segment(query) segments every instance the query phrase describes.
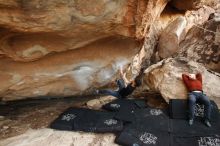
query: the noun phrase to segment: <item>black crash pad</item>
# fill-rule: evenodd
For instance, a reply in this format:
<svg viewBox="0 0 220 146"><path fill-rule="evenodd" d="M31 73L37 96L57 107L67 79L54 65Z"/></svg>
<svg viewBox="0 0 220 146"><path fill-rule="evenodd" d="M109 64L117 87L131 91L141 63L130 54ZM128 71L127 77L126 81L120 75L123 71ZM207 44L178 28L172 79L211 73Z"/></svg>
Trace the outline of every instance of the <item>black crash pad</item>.
<svg viewBox="0 0 220 146"><path fill-rule="evenodd" d="M188 113L187 114L188 108L188 101L186 100L175 99L171 99L169 102L169 109L170 117L173 119L187 119Z"/></svg>
<svg viewBox="0 0 220 146"><path fill-rule="evenodd" d="M52 123L50 127L54 129L63 130L77 131L94 132L113 132L120 131L123 129L123 125L122 121L117 120L113 118L115 114L116 113L111 112L107 112L94 110L79 108L69 108L62 114Z"/></svg>
<svg viewBox="0 0 220 146"><path fill-rule="evenodd" d="M146 128L141 128L141 129L134 127L133 123L132 125L128 125L120 134L121 135L117 136L115 142L121 145L126 146L163 146L169 146L170 141L170 137L168 132L154 130L150 130Z"/></svg>
<svg viewBox="0 0 220 146"><path fill-rule="evenodd" d="M169 105L170 117L173 119L188 119L188 102L187 100L177 99L171 99ZM210 103L211 101L211 121L214 122L218 122L219 120L220 113L219 112L217 104L213 101L211 99ZM200 119L203 117L204 113L204 105L197 103L195 109L195 119L201 120Z"/></svg>
<svg viewBox="0 0 220 146"><path fill-rule="evenodd" d="M103 106L104 109L111 111L115 111L116 113L115 118L119 120L121 120L125 122L131 122L135 120L134 117L135 119L134 115L134 111L135 109L146 108L145 101L146 100L138 99L117 99Z"/></svg>
<svg viewBox="0 0 220 146"><path fill-rule="evenodd" d="M152 129L154 127L156 128L161 127L159 125L164 126L165 129L168 130L169 117L168 116L168 110L164 109L165 110L153 108L145 108L141 109L131 110L124 108L120 110L116 113L115 118L123 121L126 122L144 123L148 125L152 125ZM159 124L157 125L155 124ZM153 126L154 125L156 126Z"/></svg>
<svg viewBox="0 0 220 146"><path fill-rule="evenodd" d="M74 119L78 118L78 115L80 118L83 114L83 113L87 111L89 109L79 108L69 108L63 112L59 117L52 122L50 126L52 129L65 130L73 130L73 125Z"/></svg>
<svg viewBox="0 0 220 146"><path fill-rule="evenodd" d="M171 146L220 146L220 137L219 135L215 135L199 136L178 136L174 135L173 137L172 135L172 139Z"/></svg>
<svg viewBox="0 0 220 146"><path fill-rule="evenodd" d="M120 120L124 122L131 122L135 121L134 110L130 109L122 108L117 112L116 113L114 117L116 119Z"/></svg>
<svg viewBox="0 0 220 146"><path fill-rule="evenodd" d="M134 110L135 117L138 118L154 117L161 116L165 118L169 118L169 113L168 109L163 109L155 108L147 107L149 108L139 109Z"/></svg>
<svg viewBox="0 0 220 146"><path fill-rule="evenodd" d="M123 108L130 109L128 110L133 110L139 108L144 108L146 107L145 100L141 99L117 99L113 101L104 105L103 104L103 109L110 111L118 111Z"/></svg>
<svg viewBox="0 0 220 146"><path fill-rule="evenodd" d="M206 136L208 134L215 134L220 135L220 123L215 122L211 122L212 127L208 127L202 122L204 121L194 121L193 125L190 126L188 123L188 120L172 119L170 121L170 127L171 131L173 134L188 135L202 135Z"/></svg>
<svg viewBox="0 0 220 146"><path fill-rule="evenodd" d="M94 132L114 132L121 131L123 128L123 122L119 120L115 119L114 120L115 113L111 112L108 112L91 110L86 112L82 115L83 116L74 120L74 130L77 131Z"/></svg>
<svg viewBox="0 0 220 146"><path fill-rule="evenodd" d="M134 103L138 106L137 107L141 108L145 108L149 106L146 105L146 99L134 99Z"/></svg>
<svg viewBox="0 0 220 146"><path fill-rule="evenodd" d="M164 109L150 108L147 108L143 109L138 109L134 111L135 122L134 120L133 125L137 127L138 127L138 129L144 128L147 129L155 130L166 131L170 131L169 121L170 121L168 114L168 110Z"/></svg>

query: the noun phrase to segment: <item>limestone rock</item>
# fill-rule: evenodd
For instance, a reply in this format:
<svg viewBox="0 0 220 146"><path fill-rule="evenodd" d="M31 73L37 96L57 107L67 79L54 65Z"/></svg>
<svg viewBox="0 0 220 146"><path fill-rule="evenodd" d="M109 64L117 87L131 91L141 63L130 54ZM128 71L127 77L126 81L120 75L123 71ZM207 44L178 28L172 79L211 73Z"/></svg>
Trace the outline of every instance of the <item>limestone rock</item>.
<svg viewBox="0 0 220 146"><path fill-rule="evenodd" d="M185 38L186 33L193 27L196 25L194 24L200 25L207 21L208 20L211 13L215 12L214 9L213 9L209 7L205 6L195 11L188 11L183 15L178 17L167 25L167 27L161 32L157 48L159 57L163 59L166 58L170 57L173 55L177 54L180 49L180 44ZM166 24L169 19L166 20L164 17L166 16L167 17L164 13L162 17L163 18L160 18L159 24L164 23Z"/></svg>
<svg viewBox="0 0 220 146"><path fill-rule="evenodd" d="M174 8L170 3L168 3L162 12L160 16L157 21L156 21L154 25L160 33L172 22L179 17L183 16L182 17L186 16L185 15L185 12L179 11Z"/></svg>
<svg viewBox="0 0 220 146"><path fill-rule="evenodd" d="M218 13L214 13L214 9L205 6L195 11L187 11L183 18L182 16L178 18L167 26L161 34L157 48L159 57L162 58L166 58L175 55L186 57L191 60L199 62L204 64L207 68L220 73L219 49L218 36L218 29L219 25L218 18ZM183 22L181 23L185 25L178 25L178 21ZM178 36L178 33L183 34ZM187 23L182 20L185 19ZM213 19L212 17L213 14Z"/></svg>
<svg viewBox="0 0 220 146"><path fill-rule="evenodd" d="M116 146L118 145L114 143L115 136L112 134L98 134L90 133L76 132L58 131L50 129L41 129L37 130L30 130L23 134L0 141L0 145L3 146L15 146L13 145L20 146L37 146L41 145L50 146L59 146L63 145L67 146L71 145L82 146L86 146L90 145L94 146L107 145Z"/></svg>
<svg viewBox="0 0 220 146"><path fill-rule="evenodd" d="M195 24L199 25L203 25L206 21L207 22L210 16L211 15L217 11L215 10L211 7L205 6L201 7L200 9L196 10L188 11L185 13L185 17L187 21L186 33L187 31L188 33L189 29L191 29Z"/></svg>
<svg viewBox="0 0 220 146"><path fill-rule="evenodd" d="M1 54L14 60L26 62L39 59L51 53L67 51L84 46L90 43L103 38L118 35L129 37L135 37L135 29L133 20L136 15L132 12L137 10L135 1L129 1L123 0L119 1L103 0L74 0L70 2L69 0L62 0L64 1L56 0L47 1L33 0L32 1L26 0L21 1L13 0L8 1L6 0L0 0L0 45L1 45L0 54ZM134 5L134 7L129 8L129 5Z"/></svg>
<svg viewBox="0 0 220 146"><path fill-rule="evenodd" d="M188 1L182 0L172 0L171 2L173 6L180 10L189 10L201 8L204 5L215 7L214 6L219 3L219 1L217 0L186 0Z"/></svg>
<svg viewBox="0 0 220 146"><path fill-rule="evenodd" d="M187 99L187 90L182 80L182 73L188 72L190 71L194 71L194 73L200 72L203 76L203 88L204 92L209 98L213 100L220 106L220 87L219 89L220 81L220 75L216 73L209 72L205 67L198 63L191 61L190 61L185 58L177 58L173 59L169 58L149 67L147 70L145 70L146 75L144 79L146 83L151 90L159 92L168 103L170 99Z"/></svg>
<svg viewBox="0 0 220 146"><path fill-rule="evenodd" d="M10 28L16 31L27 32L55 32L63 34L63 36L69 35L72 36L84 37L88 37L87 32L96 32L96 34L104 34L106 32L112 32L113 28L114 30L121 29L120 34L129 35L128 28L125 26L124 28L125 23L133 23L130 21L126 21L127 7L130 1L120 0L122 1L100 0L75 0L71 1L67 0L60 1L60 0L43 1L35 0L30 1L28 0L19 1L15 0L5 1L7 0L1 0L0 2L1 10L0 8L1 13L0 14L2 18L0 22L1 26ZM116 23L115 27L111 27ZM90 37L95 38L91 37L92 33L90 33ZM98 27L98 30L94 29Z"/></svg>
<svg viewBox="0 0 220 146"><path fill-rule="evenodd" d="M136 16L137 23L136 26L136 36L138 39L142 39L146 37L147 34L148 36L148 32L150 32L151 27L153 27L155 21L159 18L162 11L163 11L169 0L149 0L147 1L143 0L138 2L138 9L137 14L140 14Z"/></svg>
<svg viewBox="0 0 220 146"><path fill-rule="evenodd" d="M149 18L153 17L156 13L158 17L152 20L152 19L148 20L146 24L145 31L145 36L144 43L141 49L137 55L135 55L130 68L132 75L136 74L142 68L146 68L155 63L159 61L163 58L169 57L176 54L180 49L180 44L184 37L187 32L194 26L194 23L200 25L208 20L210 14L216 11L212 8L207 6L203 6L197 10L188 11L184 12L183 11L179 11L174 8L168 3L163 11L155 11L155 13L149 13ZM158 7L164 8L164 4L163 6L161 2ZM159 38L159 43L158 41Z"/></svg>
<svg viewBox="0 0 220 146"><path fill-rule="evenodd" d="M130 78L134 78L139 72L141 67L142 68L146 68L151 65L152 56L154 55L155 49L157 44L157 40L159 33L156 29L154 23L159 19L160 15L167 4L168 2L168 0L150 0L148 1L144 1L145 3L145 9L142 8L141 10L145 10L143 14L142 20L138 22L142 22L141 23L137 23L136 30L136 37L139 39L144 39L143 45L141 49L138 54L135 55L131 64L128 69L128 73L130 77Z"/></svg>
<svg viewBox="0 0 220 146"><path fill-rule="evenodd" d="M119 35L129 37L135 37L142 38L146 35L142 33L146 23L147 23L158 17L166 4L167 0L151 0L147 2L144 0L122 0L118 1L104 0L74 0L70 2L69 0L63 0L62 2L59 0L44 1L34 0L30 1L26 0L21 1L13 0L8 1L6 0L0 0L0 18L1 16L0 25L0 37L1 35L0 44L2 47L0 53L17 61L32 61L41 58L50 53L67 51L84 46L99 39L111 36ZM147 17L151 14L150 18Z"/></svg>
<svg viewBox="0 0 220 146"><path fill-rule="evenodd" d="M220 40L219 36L220 28L220 22L218 22L214 20L210 20L203 25L197 25L197 24L190 29L185 38L180 44L180 51L179 56L187 57L189 59L203 64L209 69L217 72L220 73Z"/></svg>
<svg viewBox="0 0 220 146"><path fill-rule="evenodd" d="M47 96L50 97L61 97L75 95L85 93L86 89L103 86L114 80L117 74L118 69L122 66L126 66L131 60L133 55L138 52L138 43L131 38L117 37L108 37L100 40L84 47L73 50L67 51L60 53L55 53L44 57L35 61L31 62L22 62L14 61L9 58L1 58L0 65L0 78L1 82L0 87L0 96L4 100L8 100L23 99L29 97L38 97L38 98Z"/></svg>
<svg viewBox="0 0 220 146"><path fill-rule="evenodd" d="M148 32L148 28L160 14L169 0L122 0L118 1L106 0L53 0L49 1L43 0L24 0L20 1L16 0L0 0L0 73L0 99L5 100L12 100L29 98L60 97L87 94L91 88L97 88L109 84L117 76L117 72L120 66L127 66L139 51L140 47L140 39L144 38Z"/></svg>
<svg viewBox="0 0 220 146"><path fill-rule="evenodd" d="M90 108L99 109L100 101L98 99L95 99L88 101L86 104L88 108Z"/></svg>
<svg viewBox="0 0 220 146"><path fill-rule="evenodd" d="M170 0L71 0L52 0L48 1L44 0L0 0L0 81L0 99L5 100L12 100L30 98L59 97L88 94L91 88L98 88L109 84L116 78L119 67L131 65L128 70L129 79L134 77L138 72L142 66L150 66L154 61L159 32L154 24L160 17L160 15L169 1ZM198 14L203 18L203 13Z"/></svg>
<svg viewBox="0 0 220 146"><path fill-rule="evenodd" d="M171 56L179 50L179 44L182 40L185 34L185 29L187 21L186 21L185 17L179 17L176 19L168 25L165 29L161 34L159 40L157 49L160 57L162 58L166 58Z"/></svg>
<svg viewBox="0 0 220 146"><path fill-rule="evenodd" d="M86 103L87 107L93 109L101 109L102 106L116 99L116 97L110 96L104 96L100 97L101 98L91 100Z"/></svg>
<svg viewBox="0 0 220 146"><path fill-rule="evenodd" d="M2 128L5 130L9 128L8 126L3 126Z"/></svg>

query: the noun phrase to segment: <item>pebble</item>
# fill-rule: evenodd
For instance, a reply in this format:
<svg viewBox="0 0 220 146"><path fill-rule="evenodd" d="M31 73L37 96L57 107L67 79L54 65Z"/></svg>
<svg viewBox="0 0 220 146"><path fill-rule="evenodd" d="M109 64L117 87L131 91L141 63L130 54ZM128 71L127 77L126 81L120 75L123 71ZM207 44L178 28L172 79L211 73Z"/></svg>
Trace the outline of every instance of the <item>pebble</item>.
<svg viewBox="0 0 220 146"><path fill-rule="evenodd" d="M10 127L8 126L3 126L3 129L8 129Z"/></svg>

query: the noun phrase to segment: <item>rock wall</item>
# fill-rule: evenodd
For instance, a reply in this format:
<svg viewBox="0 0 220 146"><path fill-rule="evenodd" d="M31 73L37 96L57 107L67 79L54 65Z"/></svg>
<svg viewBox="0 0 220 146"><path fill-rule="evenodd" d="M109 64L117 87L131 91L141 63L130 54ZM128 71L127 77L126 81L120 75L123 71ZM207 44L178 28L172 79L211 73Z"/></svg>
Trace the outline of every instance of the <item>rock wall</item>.
<svg viewBox="0 0 220 146"><path fill-rule="evenodd" d="M215 10L209 7L203 7L196 11L191 11L185 14L185 17L181 16L178 17L167 26L162 32L160 36L159 41L157 48L158 52L158 56L162 59L173 56L178 56L187 57L188 59L202 63L209 69L214 71L219 72L220 67L219 60L219 52L220 54L219 45L219 40L218 36L219 36L218 32L219 22L216 18L209 18L210 14L214 14Z"/></svg>
<svg viewBox="0 0 220 146"><path fill-rule="evenodd" d="M53 97L60 96L60 97L73 95L76 94L80 94L88 89L92 87L96 87L102 86L113 80L116 74L119 67L127 64L130 62L133 55L138 52L138 44L135 40L127 38L119 37L108 37L97 41L81 48L71 50L58 53L50 54L40 59L34 61L28 62L18 62L6 57L1 58L0 67L1 78L0 91L1 95L3 95L3 100L7 100L20 99L27 97L52 96Z"/></svg>
<svg viewBox="0 0 220 146"><path fill-rule="evenodd" d="M24 0L20 1L14 0L0 0L0 7L0 76L1 80L0 89L0 98L3 100L9 100L22 99L30 97L42 97L47 96L56 97L60 97L83 94L90 89L108 84L114 79L120 66L125 66L130 63L132 58L140 50L140 42L135 39L136 23L140 24L139 20L134 17L142 17L142 13L138 9L143 7L142 1L124 0L117 1L105 0L75 0L71 1L67 0L54 0L50 1L40 0Z"/></svg>
<svg viewBox="0 0 220 146"><path fill-rule="evenodd" d="M48 1L42 0L36 0L30 1L24 0L20 1L14 0L6 1L2 0L0 3L0 15L2 19L0 21L0 57L1 61L0 70L0 74L2 81L0 88L0 96L2 100L9 100L22 99L30 97L59 96L66 96L84 94L90 89L100 87L108 84L113 81L120 66L124 66L128 65L140 49L142 40L148 32L148 28L161 13L168 0L151 0L147 1L143 0L122 0L108 1L100 0L96 1L92 0L77 0L71 1L65 0L61 1L57 0Z"/></svg>
<svg viewBox="0 0 220 146"><path fill-rule="evenodd" d="M180 49L179 56L183 56L203 64L209 69L217 72L220 73L220 41L219 36L220 22L217 22L213 20L210 20L203 25L201 26L194 26L188 33L185 38L183 42L180 43ZM201 28L205 28L202 31ZM215 33L212 32L217 32Z"/></svg>
<svg viewBox="0 0 220 146"><path fill-rule="evenodd" d="M161 94L168 103L170 99L187 99L187 91L182 81L181 77L181 73L194 71L195 73L200 72L202 73L205 79L203 83L205 93L220 106L219 96L220 75L218 74L220 69L219 60L220 56L219 31L219 14L220 6L218 5L211 8L203 4L195 10L180 11L173 8L173 4L171 1L166 7L159 18L155 21L154 30L154 39L145 39L145 43L150 42L148 41L154 42L153 46L150 50L154 53L150 55L143 55L146 52L140 52L144 59L140 61L141 63L135 65L141 68L148 68L145 70L144 83L142 90L153 91ZM185 58L183 62L179 58ZM143 49L148 48L143 45ZM171 57L174 59L166 59Z"/></svg>
<svg viewBox="0 0 220 146"><path fill-rule="evenodd" d="M48 1L44 0L9 0L0 0L0 81L0 100L12 100L29 98L60 97L76 95L82 95L91 93L92 89L110 85L118 75L118 70L122 65L127 71L127 76L131 79L135 77L139 72L141 68L146 69L152 65L168 57L172 57L181 56L204 64L208 69L219 72L219 67L218 36L205 32L194 26L195 22L202 27L206 27L214 32L219 30L219 23L216 21L208 21L210 14L219 11L218 0L202 1L197 0L189 1L181 4L175 0L78 0L52 0ZM208 46L209 51L205 50ZM212 38L216 38L214 42ZM202 43L195 43L198 41Z"/></svg>
<svg viewBox="0 0 220 146"><path fill-rule="evenodd" d="M159 42L157 47L158 51L158 55L162 58L166 58L171 56L178 51L175 50L179 48L179 44L182 40L185 34L184 33L187 21L186 21L185 17L179 16L181 17L176 18L172 23L167 26L161 34L160 37Z"/></svg>
<svg viewBox="0 0 220 146"><path fill-rule="evenodd" d="M120 35L133 38L135 29L132 21L133 15L129 13L129 5L134 5L132 2L123 0L121 1L114 1L106 0L108 1L78 0L71 1L65 0L61 1L57 0L48 1L40 0L35 0L31 1L25 0L20 1L14 0L9 1L0 1L0 13L1 21L0 19L1 44L2 48L0 53L17 61L29 61L38 59L50 53L66 51L81 47L95 41L109 36Z"/></svg>
<svg viewBox="0 0 220 146"><path fill-rule="evenodd" d="M176 8L180 10L189 10L198 9L202 7L203 5L212 6L210 7L215 7L218 3L220 1L212 0L188 0L187 2L183 0L171 0L172 5Z"/></svg>

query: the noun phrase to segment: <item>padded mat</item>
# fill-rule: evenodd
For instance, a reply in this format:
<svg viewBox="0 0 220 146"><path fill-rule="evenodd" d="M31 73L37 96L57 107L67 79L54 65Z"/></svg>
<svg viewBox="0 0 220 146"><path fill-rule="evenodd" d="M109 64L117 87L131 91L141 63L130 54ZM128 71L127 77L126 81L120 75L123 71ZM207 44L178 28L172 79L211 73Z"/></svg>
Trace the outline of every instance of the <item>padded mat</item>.
<svg viewBox="0 0 220 146"><path fill-rule="evenodd" d="M78 116L80 117L82 116L84 112L88 111L88 109L80 108L69 108L61 114L57 119L52 122L50 126L52 129L63 130L73 130L73 125L74 119L78 118Z"/></svg>
<svg viewBox="0 0 220 146"><path fill-rule="evenodd" d="M137 126L141 128L145 128L153 130L167 131L171 131L170 130L169 122L170 120L167 114L167 110L158 109L154 108L148 108L144 109L138 109L134 111L134 113L135 121L133 122L135 126Z"/></svg>
<svg viewBox="0 0 220 146"><path fill-rule="evenodd" d="M170 100L169 108L170 112L170 117L174 119L188 119L188 104L187 100L175 99L171 99L173 100ZM219 122L219 117L220 115L217 104L213 101L211 99L211 110L212 108L211 115L211 121L214 122ZM201 120L203 118L204 114L204 105L197 103L195 109L195 119Z"/></svg>
<svg viewBox="0 0 220 146"><path fill-rule="evenodd" d="M134 110L135 117L138 118L153 117L161 116L165 118L169 118L169 116L168 109L151 108L150 108L149 106L149 108L139 109Z"/></svg>
<svg viewBox="0 0 220 146"><path fill-rule="evenodd" d="M116 139L115 142L121 145L126 146L135 146L135 144L139 145L140 146L169 146L170 141L170 137L168 132L164 132L155 130L151 130L146 128L142 128L140 129L133 126L135 125L128 125L121 133Z"/></svg>
<svg viewBox="0 0 220 146"><path fill-rule="evenodd" d="M114 118L115 113L111 112L98 111L90 110L89 112L85 112L82 116L83 117L77 118L79 119L74 120L74 130L78 131L93 132L114 132L121 131L123 128L123 122Z"/></svg>
<svg viewBox="0 0 220 146"><path fill-rule="evenodd" d="M121 132L116 138L116 143L123 145L133 146L136 144L140 146L169 146L167 145L176 146L219 146L220 124L219 122L211 122L212 126L211 128L205 126L201 120L196 120L192 126L189 126L187 120L179 119L169 119L168 110L164 109L149 108L141 108L137 107L136 103L130 104L132 106L122 106L118 112L110 112L93 110L89 109L79 108L70 108L63 112L50 126L51 128L61 130L77 131L94 132ZM124 123L124 127L122 121L126 122L130 120L130 123Z"/></svg>
<svg viewBox="0 0 220 146"><path fill-rule="evenodd" d="M220 136L218 135L208 135L210 136L206 135L208 136L172 136L172 141L171 146L220 146Z"/></svg>
<svg viewBox="0 0 220 146"><path fill-rule="evenodd" d="M117 120L113 118L115 114L116 113L110 112L98 111L94 110L79 108L69 108L63 113L53 122L52 123L50 127L54 129L63 130L76 131L95 132L113 132L120 131L123 129L123 125L122 121Z"/></svg>
<svg viewBox="0 0 220 146"><path fill-rule="evenodd" d="M187 110L188 112L188 104L187 100L173 99L171 99L169 103L169 109L170 117L174 119L187 119L188 114Z"/></svg>
<svg viewBox="0 0 220 146"><path fill-rule="evenodd" d="M215 123L211 122L212 127L208 127L201 121L194 121L193 125L191 126L190 127L187 120L173 119L171 120L170 121L170 125L172 133L176 134L185 135L202 135L206 136L208 134L219 134L220 136L220 123Z"/></svg>
<svg viewBox="0 0 220 146"><path fill-rule="evenodd" d="M135 120L134 114L134 110L137 109L146 108L145 101L146 100L138 99L118 99L114 100L114 101L107 104L102 107L105 109L111 111L115 111L116 113L115 118L119 120L121 120L125 122L131 122Z"/></svg>
<svg viewBox="0 0 220 146"><path fill-rule="evenodd" d="M120 111L115 114L114 118L120 120L124 122L131 122L135 121L134 110L130 110L125 108L121 109L120 110Z"/></svg>
<svg viewBox="0 0 220 146"><path fill-rule="evenodd" d="M145 100L139 99L117 99L113 101L104 105L103 104L103 109L110 111L118 111L123 108L130 109L128 110L133 110L139 108L144 108L146 107Z"/></svg>

